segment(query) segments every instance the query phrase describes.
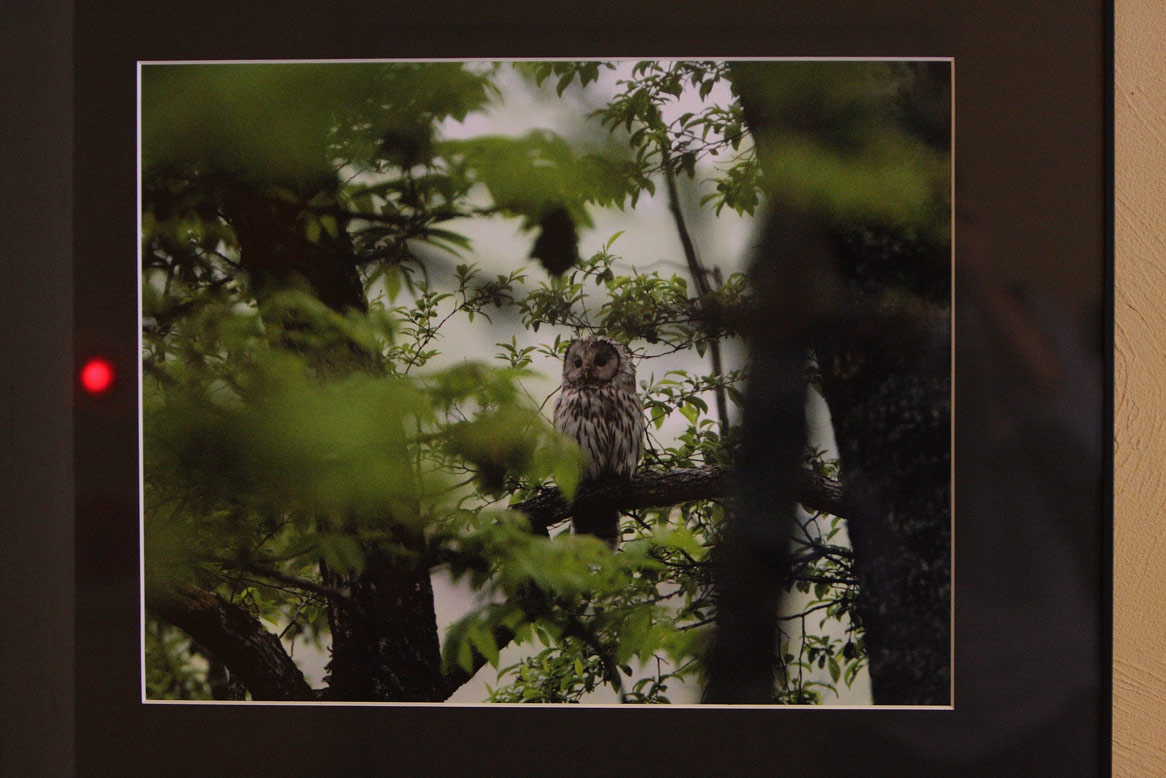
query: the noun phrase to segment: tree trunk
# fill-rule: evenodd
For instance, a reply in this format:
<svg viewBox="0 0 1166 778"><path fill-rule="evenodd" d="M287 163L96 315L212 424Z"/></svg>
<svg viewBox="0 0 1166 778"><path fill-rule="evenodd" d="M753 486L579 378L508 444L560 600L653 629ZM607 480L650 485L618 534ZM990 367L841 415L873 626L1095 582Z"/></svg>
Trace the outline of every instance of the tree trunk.
<svg viewBox="0 0 1166 778"><path fill-rule="evenodd" d="M422 554L423 542L420 537L389 552L368 548L365 569L357 574L339 574L321 563L321 571L326 584L339 588L348 588L354 607L330 600L328 613L332 645L332 655L328 667L326 699L373 701L441 701L448 695L441 669L441 661L431 579Z"/></svg>
<svg viewBox="0 0 1166 778"><path fill-rule="evenodd" d="M840 474L848 500L847 526L854 553L859 586L858 610L865 630L874 700L879 704L946 704L950 701L951 493L951 457L950 380L945 359L932 364L931 355L891 350L849 328L842 328L816 344L825 398L830 410L840 457Z"/></svg>
<svg viewBox="0 0 1166 778"><path fill-rule="evenodd" d="M399 528L392 543L366 549L366 564L359 573L340 573L320 564L325 585L349 593L348 601L329 600L328 611L332 643L326 699L344 700L393 701L435 701L445 697L431 581L424 557L424 538ZM252 279L253 291L261 303L267 296L288 288L303 288L305 281L316 298L338 312L368 310L350 239L343 227L334 235L322 231L313 242L305 237L302 224L303 206L259 193L238 190L225 198L226 216L238 235L242 265ZM339 353L305 355L322 373L334 375L379 365L379 358L353 343ZM285 336L283 345L296 349L296 321L277 322ZM306 183L301 202L308 202L315 193ZM325 189L336 182L314 183Z"/></svg>

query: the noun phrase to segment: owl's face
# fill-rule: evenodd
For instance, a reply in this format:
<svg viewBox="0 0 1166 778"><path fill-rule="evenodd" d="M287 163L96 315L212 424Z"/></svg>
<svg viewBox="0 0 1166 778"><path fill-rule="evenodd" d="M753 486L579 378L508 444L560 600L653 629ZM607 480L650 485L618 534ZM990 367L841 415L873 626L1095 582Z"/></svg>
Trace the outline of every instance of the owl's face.
<svg viewBox="0 0 1166 778"><path fill-rule="evenodd" d="M621 366L627 369L630 365L621 365L626 353L619 344L608 339L593 336L579 339L573 342L568 348L564 363L563 374L563 383L570 386L591 385L600 385L608 383L619 373Z"/></svg>

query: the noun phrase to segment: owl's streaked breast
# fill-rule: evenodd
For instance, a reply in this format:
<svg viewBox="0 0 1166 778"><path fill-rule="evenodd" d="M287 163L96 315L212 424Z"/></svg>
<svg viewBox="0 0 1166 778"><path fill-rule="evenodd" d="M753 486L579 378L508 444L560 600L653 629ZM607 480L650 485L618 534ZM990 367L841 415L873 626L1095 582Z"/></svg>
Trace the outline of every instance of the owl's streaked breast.
<svg viewBox="0 0 1166 778"><path fill-rule="evenodd" d="M607 475L631 476L642 454L644 430L642 410L638 397L633 393L610 383L600 386L564 387L555 404L554 421L556 429L577 442L587 458L586 478L592 479Z"/></svg>

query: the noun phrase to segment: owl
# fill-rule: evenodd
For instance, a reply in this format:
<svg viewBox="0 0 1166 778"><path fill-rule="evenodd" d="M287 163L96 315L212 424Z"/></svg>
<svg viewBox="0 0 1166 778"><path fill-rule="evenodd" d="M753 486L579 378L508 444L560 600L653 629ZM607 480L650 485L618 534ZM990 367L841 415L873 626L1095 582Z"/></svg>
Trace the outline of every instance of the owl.
<svg viewBox="0 0 1166 778"><path fill-rule="evenodd" d="M554 407L554 426L562 434L576 441L586 457L585 481L631 478L643 451L645 427L641 403L636 393L636 376L631 353L622 343L606 337L590 336L573 341L568 347L563 366L561 390ZM576 534L593 534L615 548L619 540L619 514L614 509L575 514L573 522Z"/></svg>

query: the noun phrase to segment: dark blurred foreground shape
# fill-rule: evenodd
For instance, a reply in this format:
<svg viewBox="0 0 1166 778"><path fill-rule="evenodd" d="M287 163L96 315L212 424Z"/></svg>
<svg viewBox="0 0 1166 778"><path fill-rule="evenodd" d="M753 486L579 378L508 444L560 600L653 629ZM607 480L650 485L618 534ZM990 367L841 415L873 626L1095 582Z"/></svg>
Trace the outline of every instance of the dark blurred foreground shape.
<svg viewBox="0 0 1166 778"><path fill-rule="evenodd" d="M747 626L738 613L774 609L795 507L788 486L804 445L805 362L812 352L833 422L847 504L847 521L859 582L858 615L865 630L874 702L881 705L945 705L950 703L951 528L950 181L950 89L947 63L788 63L774 70L742 62L732 72L755 139L771 202L767 226L750 273L763 317L750 331L751 365L738 502L725 548L717 635L707 702L762 701L775 667L774 620ZM745 640L755 647L747 660L734 653Z"/></svg>

